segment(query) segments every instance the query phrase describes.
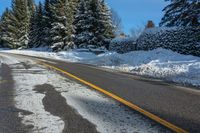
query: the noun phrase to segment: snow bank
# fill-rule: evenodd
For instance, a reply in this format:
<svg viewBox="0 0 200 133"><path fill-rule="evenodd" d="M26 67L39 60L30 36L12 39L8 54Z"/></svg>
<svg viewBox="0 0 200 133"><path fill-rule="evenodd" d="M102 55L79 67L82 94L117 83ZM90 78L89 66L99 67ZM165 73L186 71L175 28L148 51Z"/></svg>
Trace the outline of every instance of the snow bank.
<svg viewBox="0 0 200 133"><path fill-rule="evenodd" d="M200 87L200 57L197 57L188 55L184 55L165 49L160 48L150 51L135 51L123 54L119 54L114 52L107 52L103 54L98 55L88 52L80 52L74 51L54 53L48 52L25 51L16 51L18 50L6 51L7 52L18 53L22 54L39 56L44 57L59 59L72 62L78 62L90 64L118 70L127 72L131 72L136 74L149 76L175 82L178 83L197 86Z"/></svg>
<svg viewBox="0 0 200 133"><path fill-rule="evenodd" d="M98 60L100 61L95 61L94 64L124 71L129 72L136 73L136 74L149 76L179 83L184 84L188 84L196 86L200 86L200 58L198 57L186 55L182 55L171 51L172 50L167 50L159 48L151 51L140 51L132 52L121 55L115 53L111 53L103 56Z"/></svg>

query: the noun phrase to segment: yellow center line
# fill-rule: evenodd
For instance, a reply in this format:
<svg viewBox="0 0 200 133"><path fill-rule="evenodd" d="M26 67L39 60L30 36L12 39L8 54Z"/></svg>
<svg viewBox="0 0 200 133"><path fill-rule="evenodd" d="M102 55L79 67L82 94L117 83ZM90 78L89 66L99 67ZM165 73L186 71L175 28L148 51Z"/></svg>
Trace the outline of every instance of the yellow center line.
<svg viewBox="0 0 200 133"><path fill-rule="evenodd" d="M168 122L165 120L147 111L132 103L123 99L120 97L107 91L106 90L99 87L80 78L68 72L54 66L52 66L41 61L37 61L39 62L37 63L45 66L49 68L52 68L67 75L68 76L77 80L83 83L88 86L89 86L98 91L99 91L104 94L122 103L136 111L141 113L142 114L155 121L170 129L175 132L180 133L189 133L189 132L169 122Z"/></svg>

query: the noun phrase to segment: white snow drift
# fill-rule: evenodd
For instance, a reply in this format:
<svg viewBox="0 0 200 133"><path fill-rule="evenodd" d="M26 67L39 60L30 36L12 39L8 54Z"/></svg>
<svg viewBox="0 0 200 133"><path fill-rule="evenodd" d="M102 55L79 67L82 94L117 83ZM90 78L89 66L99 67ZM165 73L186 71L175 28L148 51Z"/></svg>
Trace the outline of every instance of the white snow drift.
<svg viewBox="0 0 200 133"><path fill-rule="evenodd" d="M185 55L179 54L170 50L163 49L159 48L151 51L137 51L131 52L124 54L120 54L113 52L107 52L103 54L97 55L90 52L71 51L55 53L51 52L41 52L29 50L20 51L18 50L13 50L5 51L3 52L19 53L17 54L32 55L36 56L45 57L59 59L72 62L78 62L91 64L104 67L115 69L123 71L135 73L136 74L149 76L179 83L184 84L188 84L196 86L200 86L200 58L195 56Z"/></svg>

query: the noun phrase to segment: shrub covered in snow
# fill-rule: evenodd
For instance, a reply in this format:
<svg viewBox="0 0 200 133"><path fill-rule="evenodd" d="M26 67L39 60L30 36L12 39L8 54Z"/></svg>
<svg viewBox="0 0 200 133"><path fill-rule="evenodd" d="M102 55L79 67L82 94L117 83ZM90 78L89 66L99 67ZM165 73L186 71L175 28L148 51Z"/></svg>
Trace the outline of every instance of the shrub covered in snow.
<svg viewBox="0 0 200 133"><path fill-rule="evenodd" d="M146 29L137 40L137 50L151 50L160 47L167 49L170 49L174 51L178 52L182 54L189 54L197 56L200 56L200 27L198 28L187 27L183 28L179 27L180 28L174 27L172 28L158 28Z"/></svg>
<svg viewBox="0 0 200 133"><path fill-rule="evenodd" d="M110 44L109 46L109 50L112 51L116 51L118 53L125 53L136 50L136 39L132 38L122 38L124 39L120 38L115 38L117 39L113 39Z"/></svg>

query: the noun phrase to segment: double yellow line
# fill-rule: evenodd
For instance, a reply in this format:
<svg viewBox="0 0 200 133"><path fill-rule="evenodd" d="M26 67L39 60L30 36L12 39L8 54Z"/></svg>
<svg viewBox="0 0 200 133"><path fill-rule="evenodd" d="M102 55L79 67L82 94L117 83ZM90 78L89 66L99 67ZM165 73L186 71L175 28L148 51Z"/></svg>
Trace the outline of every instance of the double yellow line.
<svg viewBox="0 0 200 133"><path fill-rule="evenodd" d="M175 124L170 123L163 119L145 110L130 102L123 99L118 96L107 91L97 86L82 79L68 72L56 67L45 63L41 61L39 62L38 63L47 67L50 68L54 69L72 78L77 80L86 85L91 87L96 90L99 91L104 94L122 103L136 111L137 111L151 119L159 123L175 132L180 133L190 133L181 128L174 125Z"/></svg>

